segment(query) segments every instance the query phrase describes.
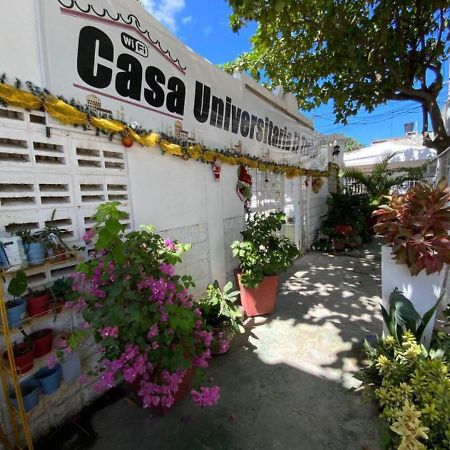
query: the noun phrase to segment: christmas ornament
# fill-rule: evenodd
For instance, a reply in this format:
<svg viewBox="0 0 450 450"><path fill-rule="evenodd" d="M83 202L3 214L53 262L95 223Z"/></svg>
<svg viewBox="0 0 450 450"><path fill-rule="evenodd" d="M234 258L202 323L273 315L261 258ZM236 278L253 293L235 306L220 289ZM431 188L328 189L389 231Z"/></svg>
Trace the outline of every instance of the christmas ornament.
<svg viewBox="0 0 450 450"><path fill-rule="evenodd" d="M214 161L212 164L212 170L216 181L218 181L220 180L221 172L221 168L220 161L218 160L214 160Z"/></svg>
<svg viewBox="0 0 450 450"><path fill-rule="evenodd" d="M127 148L129 148L133 146L134 142L133 138L128 134L124 136L123 135L122 141L122 145Z"/></svg>
<svg viewBox="0 0 450 450"><path fill-rule="evenodd" d="M238 181L236 190L239 197L242 201L250 201L252 196L251 185L252 187L252 180L250 175L247 171L244 165L240 165L238 169Z"/></svg>

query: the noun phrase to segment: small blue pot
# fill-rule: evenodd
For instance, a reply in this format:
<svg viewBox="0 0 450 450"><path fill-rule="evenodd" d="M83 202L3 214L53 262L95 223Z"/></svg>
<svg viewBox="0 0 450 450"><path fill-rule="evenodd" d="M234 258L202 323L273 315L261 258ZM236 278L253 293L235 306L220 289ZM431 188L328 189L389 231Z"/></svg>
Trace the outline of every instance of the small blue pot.
<svg viewBox="0 0 450 450"><path fill-rule="evenodd" d="M47 367L41 369L34 374L33 378L39 383L44 394L51 394L57 390L60 386L61 382L61 367L58 363L54 368L50 369Z"/></svg>
<svg viewBox="0 0 450 450"><path fill-rule="evenodd" d="M44 262L45 258L45 247L40 243L35 243L30 243L26 248L26 254L29 264L34 265L40 264Z"/></svg>
<svg viewBox="0 0 450 450"><path fill-rule="evenodd" d="M18 298L14 300L19 304L9 308L6 308L8 323L10 328L17 327L21 325L22 321L26 315L26 306L27 304L25 298Z"/></svg>
<svg viewBox="0 0 450 450"><path fill-rule="evenodd" d="M34 408L38 404L39 400L39 384L36 380L29 379L20 384L25 411L27 412ZM14 391L10 391L10 398L13 405L17 408L17 401L16 396Z"/></svg>
<svg viewBox="0 0 450 450"><path fill-rule="evenodd" d="M63 377L64 381L70 381L75 379L79 377L82 373L80 355L75 352L63 357L61 362L62 372Z"/></svg>

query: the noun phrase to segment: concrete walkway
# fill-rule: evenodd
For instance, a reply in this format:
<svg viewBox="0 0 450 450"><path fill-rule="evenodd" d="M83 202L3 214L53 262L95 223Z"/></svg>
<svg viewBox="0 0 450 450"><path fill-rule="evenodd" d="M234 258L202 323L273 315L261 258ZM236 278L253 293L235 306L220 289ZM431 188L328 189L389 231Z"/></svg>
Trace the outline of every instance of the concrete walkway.
<svg viewBox="0 0 450 450"><path fill-rule="evenodd" d="M236 338L230 353L212 359L210 373L221 388L221 398L218 406L208 409L199 409L187 397L164 417L154 416L151 411L141 409L125 398L93 415L92 425L98 436L92 450L289 450L293 449L316 450L326 449L341 450L378 450L377 413L373 405L363 403L359 394L351 392L346 388L358 384L351 376L357 366L357 356L361 354L353 349L367 334L379 332L381 327L378 303L380 291L379 249L374 243L369 249L352 256L337 256L314 253L303 256L283 278L275 313L271 317L251 319L246 322L247 333Z"/></svg>

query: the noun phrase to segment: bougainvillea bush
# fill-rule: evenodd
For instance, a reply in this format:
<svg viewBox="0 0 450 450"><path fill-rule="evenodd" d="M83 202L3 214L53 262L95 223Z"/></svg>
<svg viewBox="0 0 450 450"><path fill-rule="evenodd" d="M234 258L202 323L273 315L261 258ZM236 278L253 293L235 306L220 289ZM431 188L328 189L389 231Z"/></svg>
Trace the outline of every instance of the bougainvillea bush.
<svg viewBox="0 0 450 450"><path fill-rule="evenodd" d="M175 275L174 265L181 261L181 254L190 247L165 240L150 227L144 227L140 230L125 233L125 227L121 222L126 216L119 208L119 203L113 202L99 206L94 217L97 225L83 236L87 242L96 239L94 258L79 265L74 277L73 287L80 295L75 305L83 310L83 317L90 325L101 351L99 358L100 381L98 385L99 389L108 389L122 380L136 386L144 407L168 408L173 405L177 391L187 373L195 368L196 378L191 392L193 400L201 406L211 406L217 402L220 388L204 386L210 352L211 334L203 329L200 311L195 306L188 290L193 284L192 277Z"/></svg>
<svg viewBox="0 0 450 450"><path fill-rule="evenodd" d="M378 340L377 347L373 348L366 344L366 350L368 365L355 376L361 380L366 391L378 402L382 417L386 420L389 431L388 437L383 444L383 448L406 450L433 449L437 450L450 448L450 368L448 360L449 352L445 350L450 340L449 335L441 336L439 341L435 340L431 350L427 351L423 346L419 345L411 332L406 331L400 344L392 335Z"/></svg>
<svg viewBox="0 0 450 450"><path fill-rule="evenodd" d="M450 239L448 233L450 226L450 208L448 204L450 200L450 190L445 181L441 181L436 187L422 182L408 190L405 195L392 197L389 205L382 205L373 214L377 219L377 223L374 228L377 233L384 236L387 243L392 245L392 253L397 262L408 266L412 275L418 275L423 269L428 274L440 271L445 263L450 265Z"/></svg>

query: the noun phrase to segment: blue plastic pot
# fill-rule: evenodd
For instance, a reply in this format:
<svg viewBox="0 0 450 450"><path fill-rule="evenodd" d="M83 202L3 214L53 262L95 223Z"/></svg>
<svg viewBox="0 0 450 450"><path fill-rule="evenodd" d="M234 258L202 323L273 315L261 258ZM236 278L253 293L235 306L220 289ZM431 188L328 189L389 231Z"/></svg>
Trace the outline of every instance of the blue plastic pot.
<svg viewBox="0 0 450 450"><path fill-rule="evenodd" d="M36 380L29 379L20 384L25 411L28 412L38 404L39 400L39 384ZM17 408L17 401L15 391L10 391L10 398L13 405Z"/></svg>
<svg viewBox="0 0 450 450"><path fill-rule="evenodd" d="M8 308L8 303L6 304L7 308L6 308L8 323L10 328L17 327L21 325L22 321L26 314L26 309L27 303L24 298L15 298L16 305Z"/></svg>
<svg viewBox="0 0 450 450"><path fill-rule="evenodd" d="M78 378L82 374L80 355L76 352L68 355L64 357L61 361L62 373L64 381L70 381Z"/></svg>
<svg viewBox="0 0 450 450"><path fill-rule="evenodd" d="M45 247L40 243L30 243L26 248L26 254L29 264L34 265L40 264L44 262L45 258Z"/></svg>
<svg viewBox="0 0 450 450"><path fill-rule="evenodd" d="M60 386L61 382L61 368L60 364L58 364L51 369L47 367L41 369L33 375L34 380L38 381L44 394L51 394L57 390Z"/></svg>

